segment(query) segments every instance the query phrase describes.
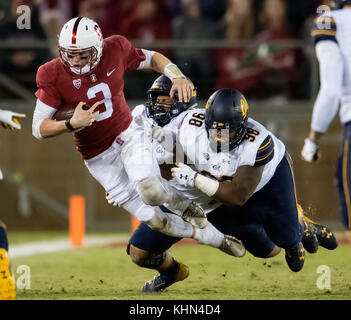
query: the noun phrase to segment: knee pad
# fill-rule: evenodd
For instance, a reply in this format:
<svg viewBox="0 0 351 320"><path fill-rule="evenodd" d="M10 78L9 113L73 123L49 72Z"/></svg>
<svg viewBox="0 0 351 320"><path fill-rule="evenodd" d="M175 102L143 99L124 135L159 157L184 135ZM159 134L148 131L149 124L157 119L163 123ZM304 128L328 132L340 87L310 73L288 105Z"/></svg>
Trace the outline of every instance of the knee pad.
<svg viewBox="0 0 351 320"><path fill-rule="evenodd" d="M167 191L161 181L161 177L159 176L152 176L154 177L149 177L138 182L137 189L138 194L145 204L152 206L159 206L166 202L167 202L168 198L167 195Z"/></svg>

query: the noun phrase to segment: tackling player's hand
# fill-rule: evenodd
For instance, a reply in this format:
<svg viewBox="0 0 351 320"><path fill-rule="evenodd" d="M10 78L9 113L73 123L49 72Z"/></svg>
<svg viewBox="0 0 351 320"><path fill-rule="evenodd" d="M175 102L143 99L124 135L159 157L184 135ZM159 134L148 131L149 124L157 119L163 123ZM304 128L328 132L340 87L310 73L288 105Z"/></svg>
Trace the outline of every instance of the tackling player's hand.
<svg viewBox="0 0 351 320"><path fill-rule="evenodd" d="M99 111L94 111L100 103L101 102L96 102L93 106L86 110L82 109L85 104L85 102L79 102L79 103L75 109L74 113L70 121L71 126L76 129L87 127L87 126L91 126L93 122L94 122L96 117L99 113Z"/></svg>
<svg viewBox="0 0 351 320"><path fill-rule="evenodd" d="M193 84L188 79L184 78L174 78L173 81L172 87L170 91L170 97L174 98L173 97L176 92L178 93L178 98L179 102L189 102L191 97L192 97L193 88Z"/></svg>
<svg viewBox="0 0 351 320"><path fill-rule="evenodd" d="M319 149L319 145L310 139L308 138L307 137L304 141L304 145L302 150L301 152L301 156L303 160L311 163L314 162L318 161L321 157L321 154Z"/></svg>
<svg viewBox="0 0 351 320"><path fill-rule="evenodd" d="M21 129L21 125L18 119L19 118L24 118L27 116L24 114L18 113L6 110L0 110L0 123L4 128L8 128L11 130L17 129L19 130Z"/></svg>
<svg viewBox="0 0 351 320"><path fill-rule="evenodd" d="M182 185L188 187L194 187L195 185L195 180L197 172L195 171L187 165L183 163L179 163L175 165L178 167L174 167L171 169L172 175L177 184Z"/></svg>

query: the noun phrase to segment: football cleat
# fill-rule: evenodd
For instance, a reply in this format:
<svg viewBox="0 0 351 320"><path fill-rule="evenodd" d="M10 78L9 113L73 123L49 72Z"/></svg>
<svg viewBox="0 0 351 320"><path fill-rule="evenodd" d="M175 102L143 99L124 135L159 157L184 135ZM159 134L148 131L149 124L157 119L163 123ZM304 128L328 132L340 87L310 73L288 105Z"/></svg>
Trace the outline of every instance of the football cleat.
<svg viewBox="0 0 351 320"><path fill-rule="evenodd" d="M298 244L294 246L289 248L285 248L285 258L287 263L289 267L293 272L297 272L301 270L304 264L305 258L305 250L301 242L298 243Z"/></svg>
<svg viewBox="0 0 351 320"><path fill-rule="evenodd" d="M187 266L181 262L178 262L178 267L176 273L172 275L168 275L161 273L159 275L148 281L147 282L142 289L142 292L146 293L161 292L176 282L181 281L185 279L189 276L189 270L188 266Z"/></svg>
<svg viewBox="0 0 351 320"><path fill-rule="evenodd" d="M303 245L307 252L311 253L315 253L317 252L319 243L316 235L316 231L304 218L303 221L303 228L304 233L301 241Z"/></svg>
<svg viewBox="0 0 351 320"><path fill-rule="evenodd" d="M201 229L205 228L207 225L207 217L202 207L198 204L196 202L192 201L185 211L183 212L182 217L184 220L192 224L192 225Z"/></svg>
<svg viewBox="0 0 351 320"><path fill-rule="evenodd" d="M7 251L4 249L0 249L0 300L15 300L16 297L15 282L13 274L11 274L11 267Z"/></svg>
<svg viewBox="0 0 351 320"><path fill-rule="evenodd" d="M333 232L326 226L324 226L314 222L310 219L306 217L304 217L305 222L306 222L311 230L314 230L319 245L329 250L333 250L337 248L338 244L337 240Z"/></svg>
<svg viewBox="0 0 351 320"><path fill-rule="evenodd" d="M334 250L338 245L337 239L331 230L326 226L321 225L304 216L302 208L300 205L297 205L299 217L302 218L304 226L304 235L302 239L302 243L308 252L312 253L316 252L319 247L315 247L319 245L329 250ZM315 243L317 239L317 244ZM313 236L314 233L315 239Z"/></svg>
<svg viewBox="0 0 351 320"><path fill-rule="evenodd" d="M246 251L245 247L242 242L233 236L228 235L224 235L224 238L220 247L218 248L222 251L230 255L237 257L242 257L245 255Z"/></svg>

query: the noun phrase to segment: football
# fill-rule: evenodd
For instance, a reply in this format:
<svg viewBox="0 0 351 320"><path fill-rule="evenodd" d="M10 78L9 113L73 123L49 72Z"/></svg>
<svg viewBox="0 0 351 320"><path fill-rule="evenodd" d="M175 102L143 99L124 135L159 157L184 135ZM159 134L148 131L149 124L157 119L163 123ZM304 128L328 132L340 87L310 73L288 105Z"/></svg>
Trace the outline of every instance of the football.
<svg viewBox="0 0 351 320"><path fill-rule="evenodd" d="M73 116L75 109L79 102L73 102L75 103L66 104L61 106L54 114L52 118L58 121L70 119ZM86 110L90 107L88 105L84 105L82 109Z"/></svg>

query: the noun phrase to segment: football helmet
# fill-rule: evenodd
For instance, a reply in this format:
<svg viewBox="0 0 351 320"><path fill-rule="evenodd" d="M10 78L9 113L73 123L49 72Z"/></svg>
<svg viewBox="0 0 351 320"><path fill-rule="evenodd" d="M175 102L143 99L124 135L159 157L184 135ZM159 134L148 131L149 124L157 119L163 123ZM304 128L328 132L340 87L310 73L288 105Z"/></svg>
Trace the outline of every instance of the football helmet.
<svg viewBox="0 0 351 320"><path fill-rule="evenodd" d="M66 22L60 33L58 44L59 55L62 63L70 67L71 71L77 74L85 74L91 72L98 64L102 56L103 44L103 38L101 30L98 24L94 21L85 17L76 17ZM79 67L72 66L69 62L69 56L78 55L76 54L89 53L88 63L85 66Z"/></svg>
<svg viewBox="0 0 351 320"><path fill-rule="evenodd" d="M173 104L172 103L165 108L165 104L160 104L156 101L159 95L169 96L172 85L172 81L165 75L160 75L154 82L147 92L148 99L146 103L147 112L147 116L152 118L156 121L157 125L162 127L169 123L171 119L177 116L182 112L189 109L197 107L197 94L196 89L193 84L193 93L191 98L188 103L178 102L178 96L175 92Z"/></svg>
<svg viewBox="0 0 351 320"><path fill-rule="evenodd" d="M248 104L243 94L234 89L220 89L213 93L208 100L205 107L205 126L209 136L210 144L211 149L215 152L228 151L232 150L238 146L242 141L247 131Z"/></svg>

